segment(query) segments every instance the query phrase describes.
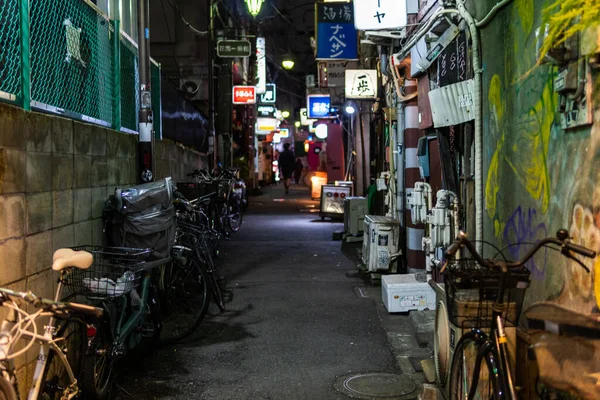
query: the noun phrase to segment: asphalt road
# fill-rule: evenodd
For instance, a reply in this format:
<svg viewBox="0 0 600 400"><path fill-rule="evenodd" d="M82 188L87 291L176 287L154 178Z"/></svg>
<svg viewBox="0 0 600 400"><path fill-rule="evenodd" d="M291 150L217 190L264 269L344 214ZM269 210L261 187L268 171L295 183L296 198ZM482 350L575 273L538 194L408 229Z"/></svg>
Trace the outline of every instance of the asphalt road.
<svg viewBox="0 0 600 400"><path fill-rule="evenodd" d="M348 397L333 388L337 377L363 372L399 372L377 314L375 299L361 297L363 282L356 277L356 267L341 253L341 242L332 240L332 232L342 229L342 223L322 222L317 214L309 212L315 203L308 200L309 194L305 188L295 188L286 196L281 188L275 188L260 196L252 198L241 231L223 244L219 263L226 272L230 293L226 313L220 314L214 307L196 335L184 343L131 356L121 364L119 383L134 399L344 399ZM128 398L124 391L121 398Z"/></svg>

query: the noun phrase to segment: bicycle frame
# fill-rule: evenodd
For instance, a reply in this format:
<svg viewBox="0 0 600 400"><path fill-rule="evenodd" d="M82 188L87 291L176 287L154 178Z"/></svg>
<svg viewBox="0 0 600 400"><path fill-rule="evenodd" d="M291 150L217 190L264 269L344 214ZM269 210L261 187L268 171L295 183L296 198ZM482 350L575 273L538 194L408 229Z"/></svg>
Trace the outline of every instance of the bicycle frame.
<svg viewBox="0 0 600 400"><path fill-rule="evenodd" d="M69 378L69 386L67 389L67 399L73 399L79 392L77 385L77 380L64 352L56 343L60 338L54 339L55 323L56 319L49 313L40 313L38 317L50 316L49 323L45 326L43 335L30 332L24 329L19 329L19 337L32 339L40 343L40 348L37 359L32 383L28 395L28 400L33 400L37 399L40 393L43 382L43 374L45 370L50 350L54 351L64 366ZM3 338L0 342L0 354L9 354L10 348L13 342L9 338L9 334L19 321L17 321L17 312L12 308L7 319L2 322L0 329ZM15 367L13 359L8 359L2 363L5 364L3 373L11 374ZM59 281L55 297L55 301L59 301L62 291L62 283Z"/></svg>

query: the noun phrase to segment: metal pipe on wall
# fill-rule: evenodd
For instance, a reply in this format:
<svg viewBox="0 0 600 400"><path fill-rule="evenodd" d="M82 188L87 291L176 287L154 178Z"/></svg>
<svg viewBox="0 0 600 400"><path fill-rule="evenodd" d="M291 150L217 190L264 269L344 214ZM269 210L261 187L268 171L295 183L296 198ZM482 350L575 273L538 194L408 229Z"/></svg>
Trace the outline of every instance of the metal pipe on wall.
<svg viewBox="0 0 600 400"><path fill-rule="evenodd" d="M151 86L150 57L149 0L138 0L138 29L139 67L140 93L139 126L139 141L138 145L139 159L139 173L138 178L143 182L149 182L153 180L153 159L152 148L153 126L153 119L151 101Z"/></svg>
<svg viewBox="0 0 600 400"><path fill-rule="evenodd" d="M397 101L397 110L396 114L397 118L396 137L396 147L394 151L396 160L395 170L396 178L396 203L398 219L401 227L405 228L405 219L404 214L406 198L405 197L405 185L404 170L405 166L404 155L404 131L405 127L404 110L404 103Z"/></svg>

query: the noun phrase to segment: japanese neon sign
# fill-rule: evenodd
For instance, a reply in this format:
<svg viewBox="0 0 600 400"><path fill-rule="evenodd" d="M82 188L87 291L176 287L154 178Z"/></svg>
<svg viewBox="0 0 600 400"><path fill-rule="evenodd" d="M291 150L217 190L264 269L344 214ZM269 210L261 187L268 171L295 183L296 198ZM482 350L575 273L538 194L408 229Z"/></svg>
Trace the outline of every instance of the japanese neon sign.
<svg viewBox="0 0 600 400"><path fill-rule="evenodd" d="M351 2L345 3L322 3L320 2L315 4L316 10L317 32L317 59L331 59L352 60L358 58L357 49L357 32L354 26L354 12Z"/></svg>
<svg viewBox="0 0 600 400"><path fill-rule="evenodd" d="M316 118L330 118L331 99L329 94L319 94L315 95L307 95L307 117L311 119Z"/></svg>

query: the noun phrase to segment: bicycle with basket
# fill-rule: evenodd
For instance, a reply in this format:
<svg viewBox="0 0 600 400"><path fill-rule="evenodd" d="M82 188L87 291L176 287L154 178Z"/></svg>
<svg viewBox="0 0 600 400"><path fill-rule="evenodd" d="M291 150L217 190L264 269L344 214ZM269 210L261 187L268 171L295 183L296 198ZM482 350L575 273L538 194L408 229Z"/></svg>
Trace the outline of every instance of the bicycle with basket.
<svg viewBox="0 0 600 400"><path fill-rule="evenodd" d="M562 255L575 261L587 270L584 264L572 253L591 258L596 257L596 252L571 242L567 230L559 230L556 237L545 238L536 243L533 247L521 260L512 262L505 259L484 259L476 250L465 234L461 233L451 246L446 250L446 263L442 269L445 274L446 295L451 321L465 331L456 346L451 366L450 385L450 395L452 399L506 399L513 400L518 398L509 352L507 327L516 327L519 320L524 294L529 284L529 272L524 265L542 247L558 250ZM462 246L466 248L472 258L455 257ZM558 249L549 245L558 245Z"/></svg>

